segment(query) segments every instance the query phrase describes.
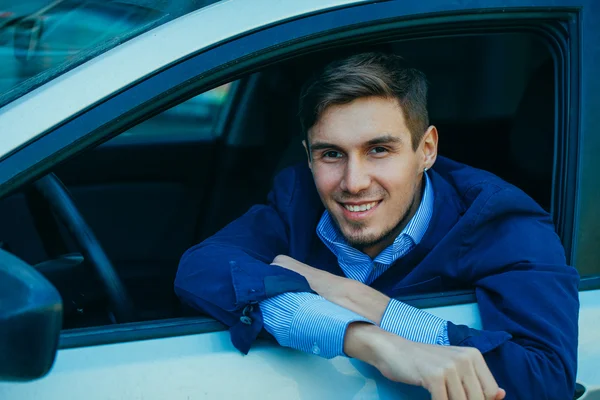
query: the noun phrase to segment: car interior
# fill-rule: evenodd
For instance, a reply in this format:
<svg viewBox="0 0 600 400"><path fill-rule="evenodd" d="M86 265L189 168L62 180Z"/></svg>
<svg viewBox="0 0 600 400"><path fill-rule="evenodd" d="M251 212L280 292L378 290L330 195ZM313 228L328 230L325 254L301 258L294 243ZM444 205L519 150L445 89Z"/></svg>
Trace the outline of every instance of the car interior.
<svg viewBox="0 0 600 400"><path fill-rule="evenodd" d="M144 135L128 140L116 137L61 164L52 171L67 188L77 208L97 238L134 303L136 320L151 320L196 315L195 311L183 308L173 291L173 282L180 257L186 249L208 237L257 203L264 203L274 177L281 170L298 162L306 162L297 114L298 94L303 83L317 67L339 57L362 51L379 50L400 54L411 65L424 71L430 83L429 102L430 122L439 129L439 154L490 171L521 188L550 212L551 202L555 131L555 81L552 54L543 39L531 33L496 33L369 43L325 49L280 61L248 74L231 85L222 107L215 109L206 135L207 122L189 118L185 134L177 134L178 124L163 124L159 135L147 140ZM57 288L64 299L64 329L105 325L115 322L98 276L81 254L76 243L33 184L0 200L0 247L38 268ZM138 125L135 132L140 132L156 116Z"/></svg>

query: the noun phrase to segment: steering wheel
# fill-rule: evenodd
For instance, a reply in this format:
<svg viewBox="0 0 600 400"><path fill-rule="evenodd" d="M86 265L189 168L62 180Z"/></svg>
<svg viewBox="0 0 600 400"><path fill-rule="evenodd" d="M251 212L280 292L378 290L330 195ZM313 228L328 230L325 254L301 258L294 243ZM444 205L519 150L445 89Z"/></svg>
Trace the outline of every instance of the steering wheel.
<svg viewBox="0 0 600 400"><path fill-rule="evenodd" d="M111 310L117 323L134 321L134 313L133 304L126 290L124 285L91 229L78 210L73 199L64 185L52 172L34 183L34 187L48 204L61 223L65 225L85 259L90 262L100 279L109 300Z"/></svg>

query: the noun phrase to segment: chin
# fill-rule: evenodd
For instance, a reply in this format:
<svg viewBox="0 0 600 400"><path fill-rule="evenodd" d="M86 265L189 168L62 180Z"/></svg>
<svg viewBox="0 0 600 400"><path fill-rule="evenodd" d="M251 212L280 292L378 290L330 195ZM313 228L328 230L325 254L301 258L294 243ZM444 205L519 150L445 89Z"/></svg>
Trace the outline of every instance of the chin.
<svg viewBox="0 0 600 400"><path fill-rule="evenodd" d="M368 247L378 243L381 239L381 235L378 235L366 232L362 232L358 233L354 232L354 233L349 235L346 233L344 233L344 237L349 244L354 247Z"/></svg>

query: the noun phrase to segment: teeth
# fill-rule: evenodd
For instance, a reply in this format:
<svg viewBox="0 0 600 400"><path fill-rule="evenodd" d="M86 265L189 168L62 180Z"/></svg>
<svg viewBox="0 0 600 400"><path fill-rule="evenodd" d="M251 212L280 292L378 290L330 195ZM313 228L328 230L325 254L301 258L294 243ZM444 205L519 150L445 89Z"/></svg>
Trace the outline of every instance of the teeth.
<svg viewBox="0 0 600 400"><path fill-rule="evenodd" d="M377 205L377 202L373 202L371 203L359 205L345 205L346 209L352 212L360 212L369 210L376 205Z"/></svg>

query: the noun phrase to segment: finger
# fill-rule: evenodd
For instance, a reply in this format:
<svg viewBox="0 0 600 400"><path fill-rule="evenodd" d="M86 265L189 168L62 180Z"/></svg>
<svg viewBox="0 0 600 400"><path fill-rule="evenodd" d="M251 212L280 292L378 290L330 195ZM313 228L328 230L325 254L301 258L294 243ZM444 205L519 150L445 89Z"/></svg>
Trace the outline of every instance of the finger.
<svg viewBox="0 0 600 400"><path fill-rule="evenodd" d="M502 400L504 399L506 395L506 391L503 389L499 388L498 393L496 396L495 400Z"/></svg>
<svg viewBox="0 0 600 400"><path fill-rule="evenodd" d="M427 388L431 394L432 400L449 400L447 391L445 383L442 378L438 382L432 385L428 388Z"/></svg>
<svg viewBox="0 0 600 400"><path fill-rule="evenodd" d="M500 389L487 365L482 355L480 353L479 356L475 358L474 362L475 372L478 378L482 388L485 399L494 400L499 393Z"/></svg>
<svg viewBox="0 0 600 400"><path fill-rule="evenodd" d="M470 363L468 367L464 372L462 379L462 383L466 393L469 400L484 400L484 392L481 385L474 368Z"/></svg>
<svg viewBox="0 0 600 400"><path fill-rule="evenodd" d="M467 396L465 392L465 389L457 371L454 369L452 369L447 372L446 384L448 396L449 400L467 400Z"/></svg>

